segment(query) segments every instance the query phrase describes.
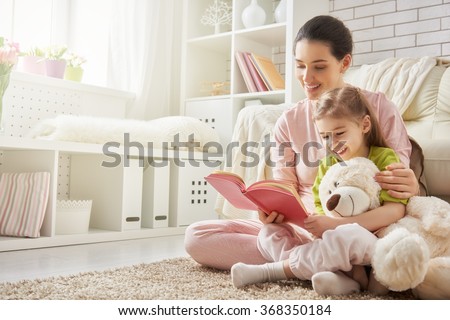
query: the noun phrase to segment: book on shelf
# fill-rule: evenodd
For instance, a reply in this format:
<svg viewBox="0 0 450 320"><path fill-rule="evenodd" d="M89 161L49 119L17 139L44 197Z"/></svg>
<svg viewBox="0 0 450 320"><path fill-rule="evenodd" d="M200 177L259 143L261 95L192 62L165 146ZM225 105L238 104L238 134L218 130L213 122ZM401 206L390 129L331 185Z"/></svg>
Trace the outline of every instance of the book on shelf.
<svg viewBox="0 0 450 320"><path fill-rule="evenodd" d="M258 92L258 88L256 86L246 62L245 59L244 55L245 53L240 51L236 51L235 54L235 58L242 75L247 88L249 93Z"/></svg>
<svg viewBox="0 0 450 320"><path fill-rule="evenodd" d="M252 210L261 210L267 214L269 214L274 211L284 215L284 221L293 223L303 227L305 218L309 215L301 200L299 195L293 184L285 181L277 180L265 180L256 182L247 187L242 178L238 175L230 172L220 171L216 171L205 177L205 180L213 187L227 200L235 207L239 209Z"/></svg>
<svg viewBox="0 0 450 320"><path fill-rule="evenodd" d="M257 88L258 93L259 92L268 91L268 87L267 87L254 65L251 61L251 53L247 52L243 52L244 58L251 75L254 82Z"/></svg>
<svg viewBox="0 0 450 320"><path fill-rule="evenodd" d="M252 62L265 83L269 90L285 90L285 82L281 75L278 71L272 60L266 57L258 55L252 52L250 56Z"/></svg>

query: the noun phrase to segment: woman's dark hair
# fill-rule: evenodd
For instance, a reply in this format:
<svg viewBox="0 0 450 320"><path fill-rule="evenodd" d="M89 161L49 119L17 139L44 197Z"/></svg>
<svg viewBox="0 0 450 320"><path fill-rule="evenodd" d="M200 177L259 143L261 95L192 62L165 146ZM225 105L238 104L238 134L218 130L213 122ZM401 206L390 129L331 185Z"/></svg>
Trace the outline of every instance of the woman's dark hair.
<svg viewBox="0 0 450 320"><path fill-rule="evenodd" d="M308 21L300 28L294 41L294 46L293 50L295 55L296 46L298 42L304 39L316 41L322 41L328 45L333 56L338 60L343 59L346 54L352 54L353 46L353 39L350 30L346 27L342 21L334 17L327 15L321 15L313 18Z"/></svg>

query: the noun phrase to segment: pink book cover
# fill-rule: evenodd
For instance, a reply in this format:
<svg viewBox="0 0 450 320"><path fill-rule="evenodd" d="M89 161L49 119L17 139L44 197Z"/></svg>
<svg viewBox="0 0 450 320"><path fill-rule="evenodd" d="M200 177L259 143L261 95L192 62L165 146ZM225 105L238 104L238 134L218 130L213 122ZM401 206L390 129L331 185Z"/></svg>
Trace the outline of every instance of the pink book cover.
<svg viewBox="0 0 450 320"><path fill-rule="evenodd" d="M260 209L269 215L273 210L284 215L285 221L293 223L303 227L305 218L309 215L301 201L296 190L281 181L271 180L260 181L253 184L247 188L241 178L233 173L212 173L204 179L221 194L236 208L250 210L256 210Z"/></svg>
<svg viewBox="0 0 450 320"><path fill-rule="evenodd" d="M258 92L256 85L253 80L252 76L245 61L244 54L243 52L237 51L236 50L235 55L236 61L243 77L245 83L249 92Z"/></svg>
<svg viewBox="0 0 450 320"><path fill-rule="evenodd" d="M267 91L269 90L260 75L251 61L251 53L247 52L244 52L244 56L247 66L250 71L252 78L257 87L258 91Z"/></svg>

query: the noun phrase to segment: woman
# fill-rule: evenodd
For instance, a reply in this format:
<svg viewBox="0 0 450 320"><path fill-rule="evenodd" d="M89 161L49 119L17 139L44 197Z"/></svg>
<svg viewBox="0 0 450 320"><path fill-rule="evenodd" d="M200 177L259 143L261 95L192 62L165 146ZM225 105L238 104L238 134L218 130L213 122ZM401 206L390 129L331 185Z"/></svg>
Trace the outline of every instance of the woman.
<svg viewBox="0 0 450 320"><path fill-rule="evenodd" d="M255 265L270 262L288 260L288 265L283 263L284 273L292 277L292 269L299 270L303 278L310 279L313 274L322 271L351 270L354 264L369 264L371 255L376 238L371 232L376 226L368 224L361 226L353 222L359 222L347 217L341 219L312 215L305 220L305 229L298 228L293 232L282 223L283 216L274 211L268 215L260 211L260 220L222 220L197 222L186 229L185 246L187 251L197 263L220 269L229 269L238 262ZM296 62L296 76L308 97L292 108L284 112L274 128L276 147L272 155L275 162L274 178L292 181L296 185L300 195L310 212L313 212L313 199L311 189L315 179L319 162L326 154L325 148L321 147L321 137L314 124L312 114L315 102L325 91L345 86L343 75L351 65L353 44L350 32L341 21L330 16L318 16L308 21L299 31L294 43L294 51ZM411 146L402 120L394 105L386 99L383 94L372 93L365 91L367 99L382 126L382 133L387 142L399 156L401 163L391 165L376 178L382 188L387 190L391 196L398 198L409 198L418 192L418 183L412 170L408 169ZM321 265L312 264L307 257L315 255L331 260ZM334 243L344 241L337 260ZM269 270L266 274L277 276L279 270ZM274 244L271 248L266 243Z"/></svg>
<svg viewBox="0 0 450 320"><path fill-rule="evenodd" d="M328 155L321 160L312 190L316 215L325 215L319 196L319 186L328 169L336 163L349 160L356 157L364 157L369 159L381 170L391 164L399 162L399 158L386 142L384 138L371 106L365 97L366 93L359 89L351 86L345 86L322 93L313 108L313 118L324 145L327 145ZM281 263L279 261L260 265L250 265L240 262L234 265L231 269L233 284L237 287L268 280L263 270L272 270L278 277L270 276L271 280L288 279L288 274L305 280L304 270L297 267L296 260L291 259L294 265L288 260L289 252L296 259L292 244L296 242L288 237L273 237L274 234L280 236L287 230L292 234L296 233L292 226L281 224L273 228L264 228L273 230L271 235L258 238L258 247L261 252L268 252L267 260L273 260L285 256L285 261ZM346 294L366 288L369 282L365 270L362 266L354 266L350 277L341 272L333 272L327 271L314 274L311 278L315 291L322 295ZM387 194L386 190L381 190L379 198L381 206L372 210L372 214L363 214L349 221L370 229L378 230L396 221L404 216L407 199L394 198ZM328 262L319 255L312 255L307 258L312 266L323 264L322 269L328 269L324 264ZM333 246L338 254L342 243L334 242ZM329 270L335 269L336 261L332 261ZM325 231L324 235L336 232L334 231ZM272 252L276 252L276 256L271 256ZM349 242L344 238L344 243ZM350 222L346 219L341 221ZM367 234L363 232L364 238ZM372 285L376 283L373 279ZM337 255L341 257L346 255Z"/></svg>

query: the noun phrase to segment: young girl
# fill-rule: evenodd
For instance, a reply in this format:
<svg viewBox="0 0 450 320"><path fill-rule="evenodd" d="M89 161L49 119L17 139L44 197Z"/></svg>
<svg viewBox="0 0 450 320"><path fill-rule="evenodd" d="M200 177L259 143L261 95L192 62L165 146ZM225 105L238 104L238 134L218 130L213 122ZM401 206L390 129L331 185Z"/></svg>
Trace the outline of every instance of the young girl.
<svg viewBox="0 0 450 320"><path fill-rule="evenodd" d="M373 161L380 171L384 170L388 165L399 162L399 158L393 149L389 148L381 133L380 127L366 99L360 89L349 86L339 89L335 89L323 94L317 102L316 109L313 116L320 135L330 154L321 161L313 188L313 193L316 213L324 213L318 194L318 187L328 168L336 163L356 157L365 157ZM404 206L391 203L407 203L407 199L399 199L391 196L383 189L380 196L380 203L389 206L399 207L397 211L393 208L392 212L399 212L402 217L404 213ZM386 206L382 211L391 214L391 210L386 210Z"/></svg>
<svg viewBox="0 0 450 320"><path fill-rule="evenodd" d="M330 154L321 160L317 176L312 189L317 215L324 215L318 192L319 184L329 167L341 161L345 161L355 157L366 157L373 161L380 170L384 170L390 164L399 162L399 158L393 150L389 148L383 137L378 123L365 96L360 89L349 86L332 90L321 95L313 112L313 119L323 142ZM235 264L231 270L233 283L237 287L261 281L286 279L297 277L301 279L306 279L304 273L290 270L289 260L259 265ZM344 294L357 291L361 288L365 289L368 281L364 269L355 267L348 278L343 272L333 272L333 265L324 265L324 272L320 272L311 277L314 289L321 294ZM384 190L380 193L380 202L382 206L373 210L371 215L356 215L352 221L367 227L371 230L377 230L404 216L407 200L394 198ZM273 240L265 235L258 240L259 248L264 252L270 252L273 258L274 248L279 248L281 252L286 250L286 243L277 239ZM312 265L322 265L327 262L320 256L314 255L307 258ZM343 243L333 243L338 253L341 246L345 245L346 238ZM314 227L304 226L314 234ZM286 226L282 228L290 228L293 226ZM377 285L375 290L380 290ZM326 237L328 231L323 234Z"/></svg>

